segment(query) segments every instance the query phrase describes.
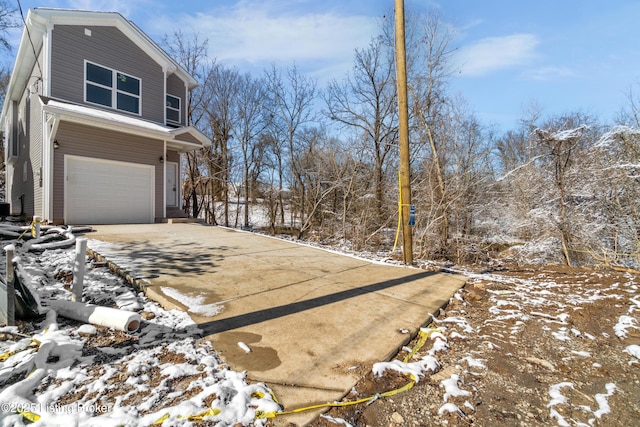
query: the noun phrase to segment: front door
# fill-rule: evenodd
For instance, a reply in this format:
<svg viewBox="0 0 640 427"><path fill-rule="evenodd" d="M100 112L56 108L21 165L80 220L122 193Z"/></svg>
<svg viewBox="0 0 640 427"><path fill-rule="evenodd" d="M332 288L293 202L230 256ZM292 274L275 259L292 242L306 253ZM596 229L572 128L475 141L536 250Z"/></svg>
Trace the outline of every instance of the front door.
<svg viewBox="0 0 640 427"><path fill-rule="evenodd" d="M172 207L178 206L178 189L177 185L178 179L178 164L171 162L166 162L166 188L166 202L167 206Z"/></svg>

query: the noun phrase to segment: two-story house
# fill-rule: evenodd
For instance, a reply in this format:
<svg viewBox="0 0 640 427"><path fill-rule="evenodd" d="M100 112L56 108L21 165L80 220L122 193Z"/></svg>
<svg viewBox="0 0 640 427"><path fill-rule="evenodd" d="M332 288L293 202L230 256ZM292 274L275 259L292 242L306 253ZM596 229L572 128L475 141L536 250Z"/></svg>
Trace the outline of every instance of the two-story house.
<svg viewBox="0 0 640 427"><path fill-rule="evenodd" d="M150 223L172 216L180 210L181 190L181 154L210 144L209 138L187 123L187 93L198 85L193 77L135 25L118 13L35 8L28 12L0 119L5 141L6 195L12 214L39 215L45 221L56 224Z"/></svg>

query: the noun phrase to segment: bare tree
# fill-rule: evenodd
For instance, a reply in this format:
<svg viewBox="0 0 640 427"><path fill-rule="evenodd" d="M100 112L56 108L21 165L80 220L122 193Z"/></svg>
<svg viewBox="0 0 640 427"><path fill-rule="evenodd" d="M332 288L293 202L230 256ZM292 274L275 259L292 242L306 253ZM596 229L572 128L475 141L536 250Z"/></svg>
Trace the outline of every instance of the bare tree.
<svg viewBox="0 0 640 427"><path fill-rule="evenodd" d="M205 85L210 96L207 103L202 107L206 112L206 119L212 131L212 145L206 150L206 166L209 179L208 193L210 198L209 215L215 218L215 201L221 200L223 208L223 225L230 226L229 204L230 178L233 159L229 144L233 136L232 132L237 121L237 103L241 77L237 69L232 69L217 64L212 66L205 80Z"/></svg>
<svg viewBox="0 0 640 427"><path fill-rule="evenodd" d="M162 40L163 46L167 51L188 73L201 82L206 79L209 68L206 64L208 47L208 39L201 40L198 34L190 36L185 35L182 31L176 31L171 35L165 35ZM191 214L195 219L199 216L202 206L199 202L198 195L203 186L202 170L202 152L191 151L185 155L186 169L186 175L183 207L191 207ZM188 122L206 133L210 133L208 123L202 120L205 112L204 106L209 96L206 86L202 85L189 92L186 105Z"/></svg>
<svg viewBox="0 0 640 427"><path fill-rule="evenodd" d="M243 227L249 227L249 205L253 197L252 185L257 179L259 164L262 160L262 156L264 147L259 138L264 132L269 124L269 115L265 109L266 89L263 81L252 78L250 74L244 74L238 79L237 97L235 108L235 122L232 127L231 133L239 143L242 151L243 171L243 183L245 203ZM254 172L254 180L251 179L252 168Z"/></svg>
<svg viewBox="0 0 640 427"><path fill-rule="evenodd" d="M19 27L16 17L16 13L17 9L11 7L7 1L1 0L0 3L0 51L4 51L7 56L12 52L12 47L8 39L10 29ZM11 76L11 69L2 65L0 68L0 107L4 102ZM4 148L3 144L0 144L0 169L4 170Z"/></svg>
<svg viewBox="0 0 640 427"><path fill-rule="evenodd" d="M266 187L263 193L265 206L269 222L269 229L272 234L276 234L276 224L283 225L285 220L284 216L283 197L283 186L284 162L280 144L273 132L265 132L260 137L258 145L253 147L259 147L261 159L260 167L266 171L265 175Z"/></svg>
<svg viewBox="0 0 640 427"><path fill-rule="evenodd" d="M3 49L7 52L12 52L12 47L8 38L10 29L17 28L19 27L19 23L16 17L17 8L9 5L9 2L5 0L0 0L0 49Z"/></svg>
<svg viewBox="0 0 640 427"><path fill-rule="evenodd" d="M374 189L376 200L377 228L383 223L386 216L385 201L385 168L389 153L397 149L398 127L394 57L393 52L382 37L375 37L366 49L356 49L352 73L341 82L333 80L329 85L324 98L327 106L327 113L330 119L354 131L369 147L374 166Z"/></svg>
<svg viewBox="0 0 640 427"><path fill-rule="evenodd" d="M637 95L634 91L634 87L630 86L626 95L627 100L627 104L621 109L616 118L616 123L620 125L632 126L636 128L640 128L640 100Z"/></svg>
<svg viewBox="0 0 640 427"><path fill-rule="evenodd" d="M448 65L454 51L451 46L453 35L450 28L442 24L436 12L432 10L426 14L413 18L413 25L418 29L411 32L416 37L412 41L414 56L409 69L409 77L411 110L414 121L414 130L413 137L422 151L417 152L428 159L427 168L429 175L429 186L426 190L431 192L427 200L435 223L428 226L437 229L437 241L423 242L442 251L447 247L450 230L450 193L447 182L447 157L454 155L452 147L447 147L447 143L456 139L451 135L456 133L450 128L451 123L449 115L455 108L456 100L447 98L447 83L454 70Z"/></svg>
<svg viewBox="0 0 640 427"><path fill-rule="evenodd" d="M624 271L640 271L640 208L637 202L640 198L640 127L620 125L606 131L590 151L591 157L590 162L587 166L587 188L582 190L581 194L590 194L589 223L584 227L586 236L581 242L586 251L596 261L607 267Z"/></svg>
<svg viewBox="0 0 640 427"><path fill-rule="evenodd" d="M573 116L566 116L553 120L544 128L535 130L536 142L545 155L551 174L555 195L552 199L557 200L557 218L555 223L560 239L564 260L568 266L572 265L572 253L575 249L574 240L576 233L571 230L576 227L575 219L571 212L580 202L575 200L576 186L581 179L581 168L577 167L577 162L584 162L587 156L583 148L589 144L587 136L589 119L578 114Z"/></svg>
<svg viewBox="0 0 640 427"><path fill-rule="evenodd" d="M292 224L295 223L296 216L300 214L300 224L305 222L303 205L305 204L306 192L297 155L300 141L300 133L305 126L315 122L314 103L318 95L316 82L300 73L295 66L287 69L285 77L274 67L266 73L266 79L268 91L272 133L277 142L283 142L288 153L288 158L292 181L291 190L296 197L292 210ZM278 157L282 163L282 146L277 146ZM282 179L280 183L282 191Z"/></svg>
<svg viewBox="0 0 640 427"><path fill-rule="evenodd" d="M505 231L523 241L520 252L524 254L525 262L563 262L570 266L585 259L584 248L597 246L596 242L602 234L602 201L603 188L599 180L602 174L597 171L605 168L598 164L603 156L594 154L600 130L597 121L584 113L572 113L549 118L537 125L540 116L530 116L530 120L523 121L521 132L508 134L498 145L502 167L499 182L503 187L502 203Z"/></svg>

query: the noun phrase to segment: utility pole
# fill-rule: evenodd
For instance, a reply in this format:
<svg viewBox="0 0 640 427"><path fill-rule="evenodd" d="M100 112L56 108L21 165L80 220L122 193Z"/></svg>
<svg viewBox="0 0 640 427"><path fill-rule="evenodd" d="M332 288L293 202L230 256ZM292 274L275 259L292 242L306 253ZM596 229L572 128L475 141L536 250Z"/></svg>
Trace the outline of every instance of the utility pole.
<svg viewBox="0 0 640 427"><path fill-rule="evenodd" d="M411 192L410 181L409 131L408 124L408 105L407 82L405 36L404 0L395 0L396 53L396 61L399 119L400 176L400 198L401 202L399 207L402 213L403 253L403 259L405 264L410 265L413 263L413 252L412 225L410 225Z"/></svg>

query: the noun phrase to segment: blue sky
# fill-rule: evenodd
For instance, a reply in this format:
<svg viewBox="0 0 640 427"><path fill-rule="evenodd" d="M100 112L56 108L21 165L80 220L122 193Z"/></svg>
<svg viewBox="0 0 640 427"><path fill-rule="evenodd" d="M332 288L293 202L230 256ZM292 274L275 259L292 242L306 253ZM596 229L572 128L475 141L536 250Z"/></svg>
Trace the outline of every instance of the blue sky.
<svg viewBox="0 0 640 427"><path fill-rule="evenodd" d="M458 72L451 81L451 91L463 96L482 123L496 126L498 131L514 129L531 103L538 104L545 116L580 111L595 114L603 123L611 123L615 114L628 102L626 97L632 86L640 94L640 2L622 0L610 2L587 0L550 1L464 0L405 0L405 10L413 11L437 10L442 21L451 27L455 35L451 45L457 49L451 63ZM210 56L221 63L249 71L259 71L273 64L284 67L295 63L302 70L317 78L321 85L333 78L342 79L352 66L354 48L364 47L379 30L380 17L393 11L394 0L219 0L197 1L153 0L26 0L21 2L24 11L31 7L55 7L118 11L133 21L155 40L178 29L186 33L195 32L209 40Z"/></svg>

